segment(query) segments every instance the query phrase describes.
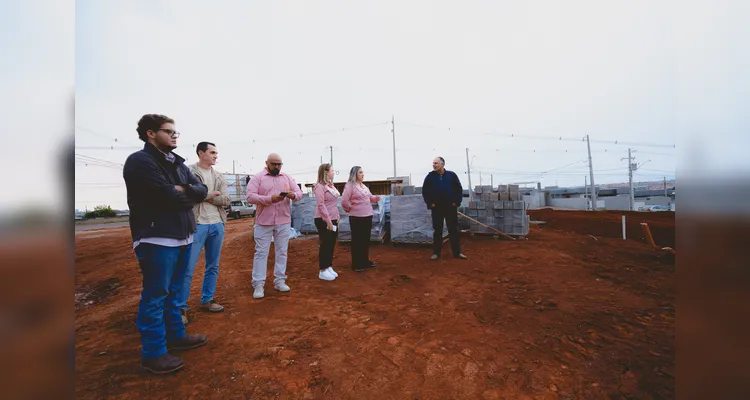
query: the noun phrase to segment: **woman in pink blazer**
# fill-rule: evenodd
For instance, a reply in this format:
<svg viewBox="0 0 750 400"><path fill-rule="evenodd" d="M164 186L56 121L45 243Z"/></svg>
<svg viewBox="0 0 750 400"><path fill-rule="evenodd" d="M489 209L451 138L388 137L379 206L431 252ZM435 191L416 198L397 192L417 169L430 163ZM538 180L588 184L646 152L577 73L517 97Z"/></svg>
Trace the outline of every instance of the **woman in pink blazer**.
<svg viewBox="0 0 750 400"><path fill-rule="evenodd" d="M380 201L380 197L372 195L368 188L363 183L364 174L361 166L353 166L350 172L349 179L345 187L342 197L342 207L349 214L349 218L351 229L351 245L352 267L355 271L360 272L367 268L371 268L377 265L369 259L369 248L372 225L373 211L371 203Z"/></svg>
<svg viewBox="0 0 750 400"><path fill-rule="evenodd" d="M314 188L314 192L317 206L314 217L315 225L318 231L320 240L319 253L319 279L329 281L336 279L339 275L332 269L332 264L335 246L338 234L338 224L339 220L338 201L340 194L332 182L335 172L330 163L320 165L318 171L317 182Z"/></svg>

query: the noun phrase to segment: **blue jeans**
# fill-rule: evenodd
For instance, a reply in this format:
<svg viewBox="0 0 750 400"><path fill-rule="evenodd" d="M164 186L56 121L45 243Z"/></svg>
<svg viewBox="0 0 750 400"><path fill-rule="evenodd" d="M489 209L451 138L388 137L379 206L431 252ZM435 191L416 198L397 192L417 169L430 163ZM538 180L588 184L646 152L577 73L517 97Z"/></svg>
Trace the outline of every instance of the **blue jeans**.
<svg viewBox="0 0 750 400"><path fill-rule="evenodd" d="M154 358L167 353L166 341L182 338L185 334L185 328L177 304L177 299L183 286L191 245L176 247L169 247L145 243L141 243L136 247L135 251L143 277L143 285L136 323L140 333L142 345L142 355L144 359Z"/></svg>
<svg viewBox="0 0 750 400"><path fill-rule="evenodd" d="M194 237L184 281L184 285L178 297L178 308L185 310L189 309L187 303L190 295L190 291L193 274L202 250L205 244L205 255L206 265L202 288L202 295L199 303L204 304L213 300L218 276L220 255L224 236L224 223L218 223L216 224L198 224Z"/></svg>

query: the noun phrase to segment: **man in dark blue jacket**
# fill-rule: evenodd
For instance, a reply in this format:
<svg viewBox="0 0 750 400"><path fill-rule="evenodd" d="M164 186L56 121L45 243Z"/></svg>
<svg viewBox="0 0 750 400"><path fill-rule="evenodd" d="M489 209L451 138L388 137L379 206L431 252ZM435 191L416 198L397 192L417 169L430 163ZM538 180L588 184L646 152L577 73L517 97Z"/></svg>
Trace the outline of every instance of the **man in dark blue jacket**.
<svg viewBox="0 0 750 400"><path fill-rule="evenodd" d="M192 349L206 344L207 336L198 334L186 334L184 324L177 306L179 292L183 286L192 240L196 227L193 206L203 201L207 195L207 187L199 182L184 163L185 159L173 153L179 133L175 129L174 120L163 115L147 114L139 120L137 130L140 139L145 142L144 149L130 155L125 163L123 171L130 214L130 224L133 246L143 277L143 285L136 324L141 334L142 350L142 368L156 374L164 374L176 371L184 367L182 360L167 353L169 351Z"/></svg>
<svg viewBox="0 0 750 400"><path fill-rule="evenodd" d="M433 170L425 178L422 189L422 194L427 207L431 210L434 233L433 238L433 251L432 260L438 259L442 249L443 220L447 224L452 250L454 257L462 259L468 258L460 250L457 209L460 205L463 197L463 190L458 176L453 172L445 169L445 161L442 157L438 157L433 160Z"/></svg>

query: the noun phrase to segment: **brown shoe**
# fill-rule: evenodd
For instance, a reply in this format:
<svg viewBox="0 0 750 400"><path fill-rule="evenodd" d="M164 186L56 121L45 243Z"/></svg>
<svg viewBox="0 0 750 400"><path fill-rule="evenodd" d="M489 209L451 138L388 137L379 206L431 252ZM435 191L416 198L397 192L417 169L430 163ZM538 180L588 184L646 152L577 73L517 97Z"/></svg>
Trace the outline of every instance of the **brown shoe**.
<svg viewBox="0 0 750 400"><path fill-rule="evenodd" d="M189 321L188 320L186 313L186 310L182 309L179 310L181 317L182 321L184 325L187 325Z"/></svg>
<svg viewBox="0 0 750 400"><path fill-rule="evenodd" d="M454 257L456 258L463 259L467 259L468 257L462 253L459 253L459 254Z"/></svg>
<svg viewBox="0 0 750 400"><path fill-rule="evenodd" d="M224 307L223 306L219 304L214 302L214 300L212 300L207 303L201 304L200 309L203 311L215 313L224 311Z"/></svg>
<svg viewBox="0 0 750 400"><path fill-rule="evenodd" d="M183 350L188 350L203 346L207 343L208 339L206 335L198 334L186 334L182 338L170 341L167 341L167 347L169 351L176 350L174 351Z"/></svg>
<svg viewBox="0 0 750 400"><path fill-rule="evenodd" d="M155 358L147 359L142 359L142 368L145 370L154 374L160 375L172 373L184 368L184 364L182 360L167 353Z"/></svg>

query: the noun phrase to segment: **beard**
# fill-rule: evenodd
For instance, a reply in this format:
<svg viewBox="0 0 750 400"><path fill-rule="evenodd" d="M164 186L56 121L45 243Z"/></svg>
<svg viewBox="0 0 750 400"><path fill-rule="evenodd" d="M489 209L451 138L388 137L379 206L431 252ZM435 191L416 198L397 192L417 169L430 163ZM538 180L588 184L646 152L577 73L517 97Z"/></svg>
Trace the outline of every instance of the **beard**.
<svg viewBox="0 0 750 400"><path fill-rule="evenodd" d="M269 172L272 176L278 176L280 172L280 170L278 169L270 169Z"/></svg>

